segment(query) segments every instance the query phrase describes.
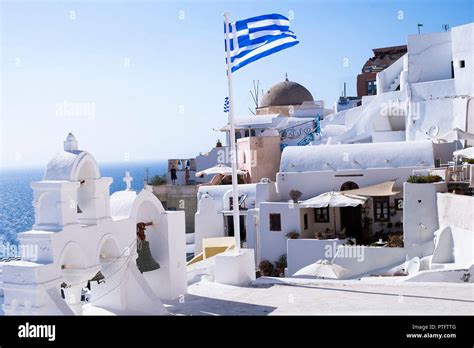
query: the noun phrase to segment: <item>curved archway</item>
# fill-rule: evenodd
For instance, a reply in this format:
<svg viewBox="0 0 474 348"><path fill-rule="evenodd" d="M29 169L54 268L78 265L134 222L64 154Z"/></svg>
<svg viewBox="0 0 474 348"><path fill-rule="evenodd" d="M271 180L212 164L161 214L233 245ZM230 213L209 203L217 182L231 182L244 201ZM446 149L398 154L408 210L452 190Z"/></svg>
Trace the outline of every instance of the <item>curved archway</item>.
<svg viewBox="0 0 474 348"><path fill-rule="evenodd" d="M64 247L60 257L59 262L61 269L82 269L86 267L86 259L84 251L78 243L73 241L69 241Z"/></svg>
<svg viewBox="0 0 474 348"><path fill-rule="evenodd" d="M146 227L146 239L149 243L151 253L153 258L158 261L159 257L159 250L165 246L160 245L158 236L161 217L161 215L165 210L160 200L155 195L150 192L142 190L138 195L133 205L130 215L136 223L142 222L145 223L152 223L152 225Z"/></svg>
<svg viewBox="0 0 474 348"><path fill-rule="evenodd" d="M72 171L71 176L72 181L77 181L91 179L97 179L101 177L99 168L98 164L94 158L90 154L85 152L83 156L81 156L77 159L74 167Z"/></svg>
<svg viewBox="0 0 474 348"><path fill-rule="evenodd" d="M98 247L96 253L96 258L99 264L102 260L111 259L119 258L125 250L121 251L118 242L112 234L108 234L103 236L99 242Z"/></svg>
<svg viewBox="0 0 474 348"><path fill-rule="evenodd" d="M346 191L356 189L360 188L359 187L356 183L351 181L347 181L341 185L340 191Z"/></svg>
<svg viewBox="0 0 474 348"><path fill-rule="evenodd" d="M57 224L58 220L58 215L57 217L58 212L56 208L56 200L51 192L45 192L38 198L38 212L36 216L36 224L41 225Z"/></svg>

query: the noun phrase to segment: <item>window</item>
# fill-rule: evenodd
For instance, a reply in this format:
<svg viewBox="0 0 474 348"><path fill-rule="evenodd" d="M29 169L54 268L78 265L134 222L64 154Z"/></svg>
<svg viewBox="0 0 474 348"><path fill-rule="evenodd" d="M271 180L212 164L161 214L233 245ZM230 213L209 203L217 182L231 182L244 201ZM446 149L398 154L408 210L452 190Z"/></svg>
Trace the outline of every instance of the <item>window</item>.
<svg viewBox="0 0 474 348"><path fill-rule="evenodd" d="M244 204L247 197L247 195L245 194L243 194L239 196L238 205L239 203L239 209L244 210L246 210L247 209ZM229 197L229 210L233 210L233 197ZM240 182L239 183L240 185Z"/></svg>
<svg viewBox="0 0 474 348"><path fill-rule="evenodd" d="M270 230L271 231L281 231L281 214L269 214Z"/></svg>
<svg viewBox="0 0 474 348"><path fill-rule="evenodd" d="M328 223L329 221L329 207L324 207L326 208L315 208L314 211L314 222L317 223Z"/></svg>
<svg viewBox="0 0 474 348"><path fill-rule="evenodd" d="M367 95L375 95L377 92L376 80L370 80L366 82L367 90Z"/></svg>
<svg viewBox="0 0 474 348"><path fill-rule="evenodd" d="M459 67L461 68L465 68L465 61L463 60L462 59L459 63Z"/></svg>
<svg viewBox="0 0 474 348"><path fill-rule="evenodd" d="M256 134L254 129L251 129L250 132L250 136L255 136Z"/></svg>
<svg viewBox="0 0 474 348"><path fill-rule="evenodd" d="M304 222L304 230L307 230L308 228L308 215L309 214L305 213L303 218Z"/></svg>
<svg viewBox="0 0 474 348"><path fill-rule="evenodd" d="M235 134L235 138L236 140L241 138L241 134L240 131L237 131Z"/></svg>
<svg viewBox="0 0 474 348"><path fill-rule="evenodd" d="M355 182L349 181L347 182L346 182L341 186L340 191L345 191L349 190L358 189L359 187Z"/></svg>
<svg viewBox="0 0 474 348"><path fill-rule="evenodd" d="M249 130L245 130L244 135L244 137L249 137Z"/></svg>
<svg viewBox="0 0 474 348"><path fill-rule="evenodd" d="M441 167L441 160L442 159L438 158L436 159L435 160L435 167L437 168Z"/></svg>
<svg viewBox="0 0 474 348"><path fill-rule="evenodd" d="M379 222L386 222L390 221L389 206L389 200L388 196L384 196L386 197L375 197L373 198L374 206L374 221Z"/></svg>

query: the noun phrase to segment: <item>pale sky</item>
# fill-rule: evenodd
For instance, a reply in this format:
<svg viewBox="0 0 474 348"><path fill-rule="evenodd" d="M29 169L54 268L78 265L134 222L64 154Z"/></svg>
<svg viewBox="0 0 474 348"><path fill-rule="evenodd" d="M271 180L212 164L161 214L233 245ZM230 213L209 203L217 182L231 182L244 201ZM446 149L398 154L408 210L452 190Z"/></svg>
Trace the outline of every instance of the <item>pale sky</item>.
<svg viewBox="0 0 474 348"><path fill-rule="evenodd" d="M212 130L227 123L227 117L222 110L227 91L222 12L230 11L232 21L269 13L279 13L289 17L300 44L246 66L234 74L236 115L245 115L252 104L249 92L253 80L259 80L265 90L284 79L286 72L291 80L306 86L317 100L323 99L330 108L341 93L344 80L348 85L348 95L355 94L356 77L365 61L372 55L371 48L406 44L406 35L417 34L417 23L423 23L423 33L442 31L442 24L454 26L473 22L472 2L468 0L424 1L342 1L195 1L33 1L1 1L0 51L1 65L1 166L24 166L43 165L60 148L68 132L76 134L81 149L89 150L100 162L136 161L191 157L209 150L223 134ZM348 58L349 66L343 67L343 59ZM72 114L66 111L75 106Z"/></svg>

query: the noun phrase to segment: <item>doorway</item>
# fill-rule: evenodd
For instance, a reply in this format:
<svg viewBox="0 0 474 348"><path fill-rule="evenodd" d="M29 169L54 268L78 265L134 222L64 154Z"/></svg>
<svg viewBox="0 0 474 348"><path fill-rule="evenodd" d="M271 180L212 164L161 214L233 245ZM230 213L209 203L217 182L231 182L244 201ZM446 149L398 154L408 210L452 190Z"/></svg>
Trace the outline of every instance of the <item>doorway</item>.
<svg viewBox="0 0 474 348"><path fill-rule="evenodd" d="M360 242L362 237L362 206L361 205L354 207L346 207L340 208L341 229L345 229L346 237L351 237L355 238L357 242Z"/></svg>
<svg viewBox="0 0 474 348"><path fill-rule="evenodd" d="M341 230L345 229L346 237L351 237L355 238L357 242L360 242L362 238L362 205L359 205L355 207L344 207L340 208L340 216ZM340 191L345 191L352 190L360 188L356 183L351 181L347 181L341 185Z"/></svg>
<svg viewBox="0 0 474 348"><path fill-rule="evenodd" d="M225 220L226 224L227 236L232 237L234 236L234 225L233 216L231 215L227 215ZM244 215L240 215L240 238L241 242L245 242L246 240L246 220Z"/></svg>

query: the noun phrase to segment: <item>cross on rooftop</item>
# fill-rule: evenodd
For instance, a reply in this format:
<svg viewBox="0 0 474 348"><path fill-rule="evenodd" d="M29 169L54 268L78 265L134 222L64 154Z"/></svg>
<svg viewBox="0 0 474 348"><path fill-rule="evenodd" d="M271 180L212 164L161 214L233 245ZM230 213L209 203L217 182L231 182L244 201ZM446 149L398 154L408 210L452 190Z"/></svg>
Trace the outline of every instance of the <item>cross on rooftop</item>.
<svg viewBox="0 0 474 348"><path fill-rule="evenodd" d="M133 181L133 177L131 177L129 171L126 171L125 176L123 179L123 180L126 184L126 189L127 191L131 190L131 182Z"/></svg>

